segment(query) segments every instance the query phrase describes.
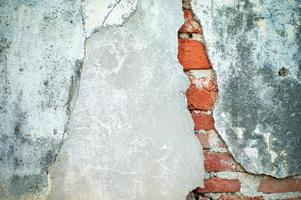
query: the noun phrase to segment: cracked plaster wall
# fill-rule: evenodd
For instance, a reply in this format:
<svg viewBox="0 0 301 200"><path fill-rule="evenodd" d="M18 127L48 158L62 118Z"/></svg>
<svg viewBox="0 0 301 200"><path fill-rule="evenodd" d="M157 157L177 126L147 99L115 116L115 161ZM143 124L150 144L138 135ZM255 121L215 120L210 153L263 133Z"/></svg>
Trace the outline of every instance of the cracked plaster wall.
<svg viewBox="0 0 301 200"><path fill-rule="evenodd" d="M301 22L300 0L232 0L222 1L214 0L208 1L192 0L192 8L197 17L202 23L209 56L217 75L219 90L219 98L214 110L215 125L217 130L227 144L235 159L250 173L271 175L279 178L289 176L301 174L301 133L301 105L300 64L301 58L300 43ZM279 70L283 68L288 69L286 73L279 74Z"/></svg>
<svg viewBox="0 0 301 200"><path fill-rule="evenodd" d="M197 186L202 186L203 171L202 152L193 134L193 125L186 107L184 92L189 83L177 62L177 31L181 24L181 2L139 0L65 1L61 0L21 1L0 1L0 71L0 134L0 183L1 187L0 194L1 199L46 199L113 199L121 197L125 199L183 199L188 192Z"/></svg>

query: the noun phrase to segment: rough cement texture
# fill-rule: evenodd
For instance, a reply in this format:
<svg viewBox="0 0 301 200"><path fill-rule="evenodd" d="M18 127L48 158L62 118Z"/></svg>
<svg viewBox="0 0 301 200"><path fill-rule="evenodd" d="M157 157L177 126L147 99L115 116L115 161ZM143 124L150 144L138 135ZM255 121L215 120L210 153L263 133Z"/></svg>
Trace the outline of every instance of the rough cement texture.
<svg viewBox="0 0 301 200"><path fill-rule="evenodd" d="M183 200L188 193L197 186L202 186L203 172L202 151L193 132L193 124L185 102L185 91L188 85L188 81L177 61L177 31L183 21L181 14L181 2L139 0L132 15L122 22L122 26L108 26L102 29L98 27L98 31L89 38L86 43L86 56L82 72L79 93L75 108L71 116L68 133L69 137L64 144L56 162L51 168L51 191L49 195L50 199L95 199L111 200L115 199L144 200L164 199L169 200ZM111 15L109 18L114 18L114 10Z"/></svg>
<svg viewBox="0 0 301 200"><path fill-rule="evenodd" d="M98 199L107 200L120 198L127 199L183 199L190 190L202 185L203 173L202 151L193 133L193 124L186 105L184 92L189 83L177 62L177 31L181 24L181 2L139 0L94 0L82 1L48 0L0 1L0 199L43 199L47 198L52 199ZM76 101L78 101L69 126L69 119ZM81 83L79 78L84 64ZM49 166L54 164L49 175ZM69 136L65 145L63 139Z"/></svg>
<svg viewBox="0 0 301 200"><path fill-rule="evenodd" d="M300 37L301 30L300 21L301 14L300 7L300 1L290 0L233 0L221 1L213 0L209 1L193 0L192 5L193 10L202 25L210 59L216 72L219 90L219 98L214 111L214 116L217 130L224 140L237 161L248 171L252 173L266 174L279 177L301 174L301 100L301 74L300 70L301 56L300 48L301 44Z"/></svg>
<svg viewBox="0 0 301 200"><path fill-rule="evenodd" d="M53 163L62 141L72 104L71 98L78 79L78 75L84 54L84 35L80 1L51 0L27 1L12 0L10 1L0 1L0 199L5 199L9 197L13 199L23 198L24 194L29 195L42 192L47 188L47 167Z"/></svg>

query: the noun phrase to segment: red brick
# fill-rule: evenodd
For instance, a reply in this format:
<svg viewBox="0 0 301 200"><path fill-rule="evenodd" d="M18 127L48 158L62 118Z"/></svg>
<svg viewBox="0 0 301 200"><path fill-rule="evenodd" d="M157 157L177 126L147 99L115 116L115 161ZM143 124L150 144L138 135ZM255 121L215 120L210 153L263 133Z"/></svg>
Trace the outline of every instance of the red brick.
<svg viewBox="0 0 301 200"><path fill-rule="evenodd" d="M191 84L186 93L188 104L188 108L191 110L211 110L213 107L215 103L216 99L217 91L211 91L207 89L202 88L202 89L199 88L195 85Z"/></svg>
<svg viewBox="0 0 301 200"><path fill-rule="evenodd" d="M240 167L236 164L235 163L233 159L230 155L229 153L223 153L211 152L205 151L204 154L205 159L204 164L206 172L211 172L230 171L240 171Z"/></svg>
<svg viewBox="0 0 301 200"><path fill-rule="evenodd" d="M191 9L183 9L184 17L185 21L193 21L194 19L193 18L193 14Z"/></svg>
<svg viewBox="0 0 301 200"><path fill-rule="evenodd" d="M200 25L195 21L194 22L192 11L189 9L184 9L184 16L185 22L181 27L179 31L181 33L186 33L190 34L195 33L199 33L200 35L201 31L202 33Z"/></svg>
<svg viewBox="0 0 301 200"><path fill-rule="evenodd" d="M292 178L282 179L266 178L262 178L260 181L260 186L259 184L258 190L259 192L270 193L275 193L294 192L301 192L301 179L296 179Z"/></svg>
<svg viewBox="0 0 301 200"><path fill-rule="evenodd" d="M194 122L195 126L194 129L197 130L207 130L214 129L214 120L212 115L204 114L206 113L196 112L192 112L192 118Z"/></svg>
<svg viewBox="0 0 301 200"><path fill-rule="evenodd" d="M263 200L263 197L248 197L236 195L223 195L217 200Z"/></svg>
<svg viewBox="0 0 301 200"><path fill-rule="evenodd" d="M208 192L212 193L229 192L239 192L240 190L240 184L239 180L235 179L230 180L228 179L224 179L216 177L212 177L212 178L204 180L204 188L199 188L196 190L198 194L199 193L203 193Z"/></svg>
<svg viewBox="0 0 301 200"><path fill-rule="evenodd" d="M184 70L201 69L210 69L211 67L205 49L204 45L200 42L189 39L181 39L181 38L177 41L179 41L178 54L178 59Z"/></svg>

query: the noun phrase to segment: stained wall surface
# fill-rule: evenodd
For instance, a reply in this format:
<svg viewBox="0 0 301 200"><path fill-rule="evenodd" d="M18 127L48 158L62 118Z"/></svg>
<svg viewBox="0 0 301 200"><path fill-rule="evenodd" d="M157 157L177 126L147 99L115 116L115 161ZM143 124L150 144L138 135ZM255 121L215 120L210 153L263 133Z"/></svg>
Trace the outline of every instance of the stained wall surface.
<svg viewBox="0 0 301 200"><path fill-rule="evenodd" d="M0 200L12 195L16 199L24 194L29 195L36 192L47 192L47 169L54 161L63 139L72 103L72 95L77 84L78 76L84 54L84 43L85 39L82 22L80 1L50 0L52 1L0 1L0 131Z"/></svg>
<svg viewBox="0 0 301 200"><path fill-rule="evenodd" d="M294 175L301 174L301 136L300 132L301 128L301 82L300 62L301 64L300 37L301 26L300 21L301 14L300 7L300 1L290 0L279 1L271 0L247 0L241 1L235 0L219 1L215 0L209 1L192 0L192 9L202 24L206 43L210 59L216 72L219 91L219 97L214 110L214 116L216 129L225 141L234 158L250 173L271 175L279 178Z"/></svg>
<svg viewBox="0 0 301 200"><path fill-rule="evenodd" d="M177 32L182 22L181 15L181 2L167 1L132 0L116 1L112 0L66 1L57 0L56 1L0 1L1 16L0 83L0 171L1 199L112 199L184 199L187 193L197 186L202 186L203 172L203 161L202 151L193 133L193 124L185 102L185 91L188 85L188 81L177 61Z"/></svg>

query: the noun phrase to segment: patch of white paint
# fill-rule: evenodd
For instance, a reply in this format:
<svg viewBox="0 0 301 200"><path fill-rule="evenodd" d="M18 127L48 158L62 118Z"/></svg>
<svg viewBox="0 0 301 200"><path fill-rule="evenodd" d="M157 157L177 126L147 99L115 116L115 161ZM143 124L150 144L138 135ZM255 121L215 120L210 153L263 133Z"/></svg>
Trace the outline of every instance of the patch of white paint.
<svg viewBox="0 0 301 200"><path fill-rule="evenodd" d="M257 148L253 147L248 147L244 149L245 153L249 155L252 159L253 163L255 161L256 162L257 157L258 159L258 152Z"/></svg>
<svg viewBox="0 0 301 200"><path fill-rule="evenodd" d="M238 138L238 139L242 140L243 138L244 133L245 129L245 128L238 127L234 127L233 129L236 134Z"/></svg>
<svg viewBox="0 0 301 200"><path fill-rule="evenodd" d="M199 79L204 78L213 79L215 78L215 74L213 70L212 69L209 69L205 70L191 70L187 72L188 74L188 76L192 76L194 78Z"/></svg>
<svg viewBox="0 0 301 200"><path fill-rule="evenodd" d="M257 26L259 31L258 31L260 39L265 40L267 39L268 35L267 21L263 19L261 19L255 22Z"/></svg>

